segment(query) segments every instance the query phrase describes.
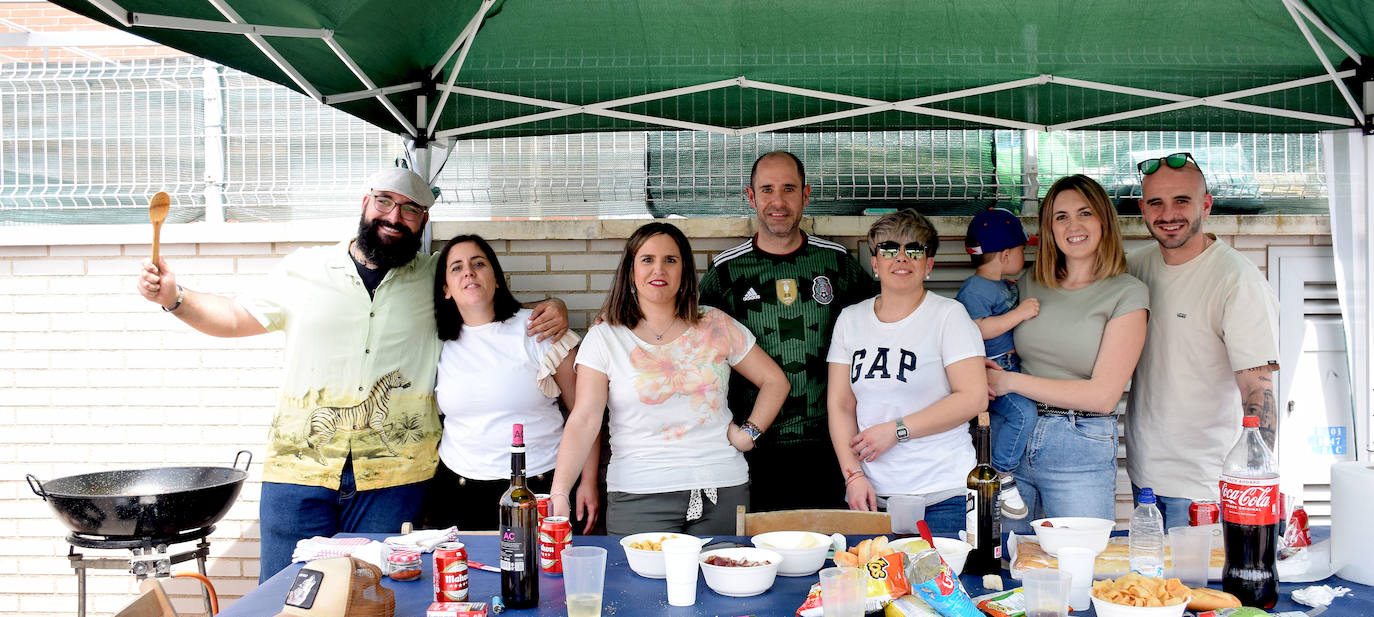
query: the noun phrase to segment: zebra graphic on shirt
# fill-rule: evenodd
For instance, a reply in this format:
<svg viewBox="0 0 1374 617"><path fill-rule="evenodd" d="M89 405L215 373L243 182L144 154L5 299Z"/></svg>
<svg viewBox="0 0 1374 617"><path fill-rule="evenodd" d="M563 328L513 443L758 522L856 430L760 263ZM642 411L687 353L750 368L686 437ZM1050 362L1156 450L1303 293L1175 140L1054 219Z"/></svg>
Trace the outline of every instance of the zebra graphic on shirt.
<svg viewBox="0 0 1374 617"><path fill-rule="evenodd" d="M384 431L384 422L387 417L389 393L392 388L409 388L412 382L396 370L381 377L374 385L364 402L348 407L319 407L311 412L308 419L309 430L306 439L306 446L314 451L315 459L324 464L321 447L332 439L337 431L356 432L371 430L378 436L383 446L394 456L400 455L391 445Z"/></svg>

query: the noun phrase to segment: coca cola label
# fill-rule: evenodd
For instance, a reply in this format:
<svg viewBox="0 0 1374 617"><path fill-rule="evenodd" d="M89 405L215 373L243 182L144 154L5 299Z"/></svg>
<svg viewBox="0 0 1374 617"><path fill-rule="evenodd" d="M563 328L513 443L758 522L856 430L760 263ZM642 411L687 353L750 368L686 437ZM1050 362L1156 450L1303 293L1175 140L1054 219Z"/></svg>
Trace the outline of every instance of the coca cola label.
<svg viewBox="0 0 1374 617"><path fill-rule="evenodd" d="M1276 525L1279 520L1279 499L1278 478L1257 478L1241 477L1223 474L1220 481L1221 507L1223 521L1235 524L1252 525Z"/></svg>

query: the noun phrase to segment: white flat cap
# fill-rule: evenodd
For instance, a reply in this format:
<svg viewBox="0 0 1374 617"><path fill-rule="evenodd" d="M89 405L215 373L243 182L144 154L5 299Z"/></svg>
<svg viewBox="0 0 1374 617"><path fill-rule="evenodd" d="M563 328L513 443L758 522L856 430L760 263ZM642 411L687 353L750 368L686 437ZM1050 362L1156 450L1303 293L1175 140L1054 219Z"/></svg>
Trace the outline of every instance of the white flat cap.
<svg viewBox="0 0 1374 617"><path fill-rule="evenodd" d="M364 187L366 192L377 191L385 191L403 195L420 206L429 207L435 203L435 197L428 184L422 177L410 170L397 167L392 167L376 172L367 179Z"/></svg>

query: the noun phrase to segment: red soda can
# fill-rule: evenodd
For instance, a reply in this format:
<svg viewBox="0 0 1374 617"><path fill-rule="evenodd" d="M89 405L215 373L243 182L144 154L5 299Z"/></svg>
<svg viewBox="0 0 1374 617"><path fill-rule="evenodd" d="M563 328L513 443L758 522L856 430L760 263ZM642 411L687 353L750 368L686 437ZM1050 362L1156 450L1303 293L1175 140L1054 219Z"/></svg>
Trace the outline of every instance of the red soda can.
<svg viewBox="0 0 1374 617"><path fill-rule="evenodd" d="M438 545L433 552L433 578L436 602L462 602L468 600L468 555L465 545L461 542L447 542Z"/></svg>
<svg viewBox="0 0 1374 617"><path fill-rule="evenodd" d="M538 515L541 520L549 515L550 500L551 496L550 494L536 494L536 500Z"/></svg>
<svg viewBox="0 0 1374 617"><path fill-rule="evenodd" d="M1191 502L1188 510L1189 514L1189 526L1199 526L1220 523L1220 509L1217 500L1195 500Z"/></svg>
<svg viewBox="0 0 1374 617"><path fill-rule="evenodd" d="M544 573L561 575L563 571L561 556L562 551L571 544L572 530L569 518L565 516L551 516L543 518L538 531L541 569Z"/></svg>

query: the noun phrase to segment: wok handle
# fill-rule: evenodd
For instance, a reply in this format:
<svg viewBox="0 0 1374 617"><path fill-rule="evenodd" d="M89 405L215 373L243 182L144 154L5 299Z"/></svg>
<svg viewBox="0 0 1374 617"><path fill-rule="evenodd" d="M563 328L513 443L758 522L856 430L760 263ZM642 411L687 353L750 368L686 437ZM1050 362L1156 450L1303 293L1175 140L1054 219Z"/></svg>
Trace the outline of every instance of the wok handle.
<svg viewBox="0 0 1374 617"><path fill-rule="evenodd" d="M237 469L240 459L246 456L247 459L242 470L247 472L252 460L252 455L251 451L245 450L240 450L236 455L232 466Z"/></svg>
<svg viewBox="0 0 1374 617"><path fill-rule="evenodd" d="M48 497L48 495L37 478L31 474L26 474L26 479L32 491L37 495L41 497L46 501Z"/></svg>

